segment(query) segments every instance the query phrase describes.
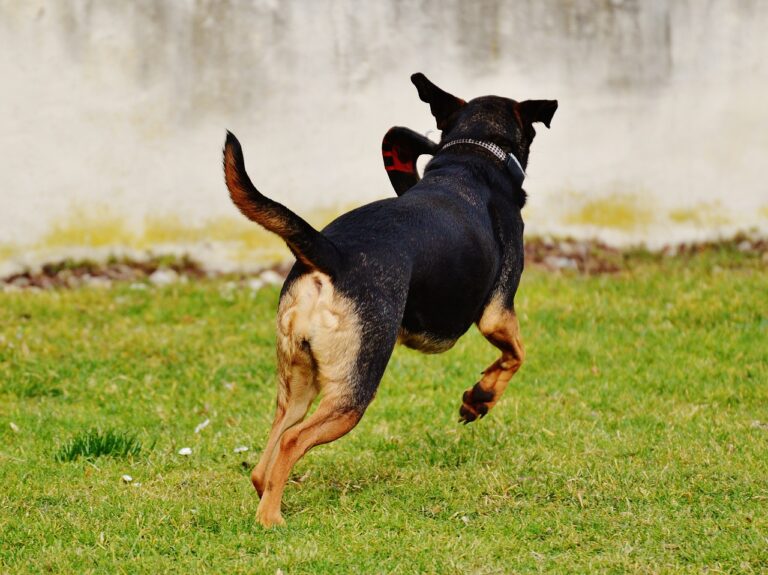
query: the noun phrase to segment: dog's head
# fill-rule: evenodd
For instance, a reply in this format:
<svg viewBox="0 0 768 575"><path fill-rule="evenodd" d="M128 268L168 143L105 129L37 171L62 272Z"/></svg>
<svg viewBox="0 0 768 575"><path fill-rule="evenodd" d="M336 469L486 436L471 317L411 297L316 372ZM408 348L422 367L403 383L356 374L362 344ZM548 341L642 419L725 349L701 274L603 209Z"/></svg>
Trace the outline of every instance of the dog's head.
<svg viewBox="0 0 768 575"><path fill-rule="evenodd" d="M421 73L416 73L410 77L418 91L420 99L429 104L438 127L442 132L442 141L446 142L461 138L467 138L487 141L497 144L503 149L514 154L525 168L527 164L530 146L536 134L533 124L541 121L548 129L558 105L557 100L528 100L521 102L497 96L484 96L473 99L468 102L445 92L430 81Z"/></svg>

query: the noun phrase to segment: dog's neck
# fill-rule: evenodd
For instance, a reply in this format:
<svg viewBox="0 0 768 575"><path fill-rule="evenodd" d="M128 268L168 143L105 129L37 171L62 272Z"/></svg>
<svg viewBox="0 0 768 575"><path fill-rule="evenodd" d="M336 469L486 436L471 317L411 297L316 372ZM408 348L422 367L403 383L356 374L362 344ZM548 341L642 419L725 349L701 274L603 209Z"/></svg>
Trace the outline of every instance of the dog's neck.
<svg viewBox="0 0 768 575"><path fill-rule="evenodd" d="M511 175L517 187L522 187L526 175L524 170L518 159L511 153L507 153L499 146L491 142L464 138L453 140L442 145L441 150L459 144L471 144L479 146L489 151L504 164Z"/></svg>

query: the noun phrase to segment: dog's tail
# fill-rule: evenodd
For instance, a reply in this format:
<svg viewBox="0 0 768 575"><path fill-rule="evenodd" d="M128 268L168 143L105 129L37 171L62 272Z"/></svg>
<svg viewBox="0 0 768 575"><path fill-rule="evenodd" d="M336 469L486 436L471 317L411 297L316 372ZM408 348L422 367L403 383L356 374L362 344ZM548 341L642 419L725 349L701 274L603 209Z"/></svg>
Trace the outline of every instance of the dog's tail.
<svg viewBox="0 0 768 575"><path fill-rule="evenodd" d="M243 153L240 143L234 135L228 131L224 150L224 169L226 182L232 201L246 217L279 236L284 240L297 259L311 268L326 273L332 277L339 266L340 254L337 248L330 240L300 217L284 206L268 198L259 192L251 181L245 169Z"/></svg>

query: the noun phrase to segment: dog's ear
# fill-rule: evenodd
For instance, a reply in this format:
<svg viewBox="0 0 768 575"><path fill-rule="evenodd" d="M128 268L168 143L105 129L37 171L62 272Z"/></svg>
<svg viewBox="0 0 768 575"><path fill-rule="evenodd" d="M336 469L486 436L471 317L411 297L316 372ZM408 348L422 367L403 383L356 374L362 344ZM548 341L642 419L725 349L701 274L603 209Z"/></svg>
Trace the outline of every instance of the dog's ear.
<svg viewBox="0 0 768 575"><path fill-rule="evenodd" d="M553 116L558 106L557 100L528 100L519 103L519 111L523 120L529 123L540 122L544 123L547 128L549 128Z"/></svg>
<svg viewBox="0 0 768 575"><path fill-rule="evenodd" d="M467 102L446 92L441 89L428 80L424 74L420 73L416 73L411 76L411 81L417 88L420 99L430 105L431 111L437 122L437 128L441 130L445 128L449 117Z"/></svg>

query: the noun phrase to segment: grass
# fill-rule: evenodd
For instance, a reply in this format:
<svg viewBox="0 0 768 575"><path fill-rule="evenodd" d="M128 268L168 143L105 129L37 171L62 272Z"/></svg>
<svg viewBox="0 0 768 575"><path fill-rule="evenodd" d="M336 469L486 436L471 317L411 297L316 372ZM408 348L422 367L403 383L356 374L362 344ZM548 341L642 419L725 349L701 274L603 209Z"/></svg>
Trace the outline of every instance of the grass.
<svg viewBox="0 0 768 575"><path fill-rule="evenodd" d="M95 459L101 457L114 457L121 458L136 457L141 453L142 443L137 438L135 434L111 429L104 431L96 429L91 429L84 432L80 432L61 446L55 456L56 461L67 462L73 461L81 457L85 459Z"/></svg>
<svg viewBox="0 0 768 575"><path fill-rule="evenodd" d="M766 296L768 272L760 259L729 250L657 262L640 258L619 275L583 276L526 270L517 303L529 358L502 401L484 420L465 426L456 424L461 393L497 355L474 330L446 354L430 357L398 348L368 414L348 437L312 452L297 466L284 500L285 528L263 531L255 522L256 497L248 478L271 421L274 393L274 315L278 292L273 288L254 294L220 281L191 282L159 289L90 289L0 294L0 573L404 573L763 573L768 571L768 311ZM134 456L56 461L61 444L93 428L121 430L147 446ZM177 454L182 446L193 449L188 458Z"/></svg>

